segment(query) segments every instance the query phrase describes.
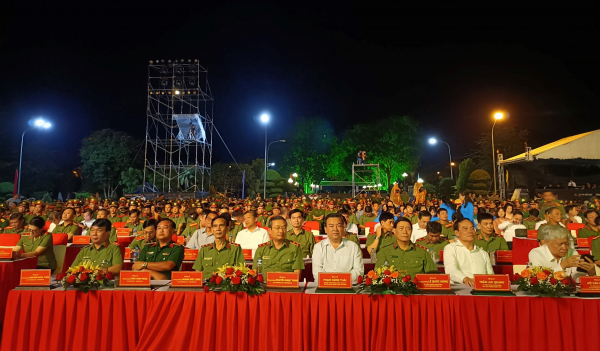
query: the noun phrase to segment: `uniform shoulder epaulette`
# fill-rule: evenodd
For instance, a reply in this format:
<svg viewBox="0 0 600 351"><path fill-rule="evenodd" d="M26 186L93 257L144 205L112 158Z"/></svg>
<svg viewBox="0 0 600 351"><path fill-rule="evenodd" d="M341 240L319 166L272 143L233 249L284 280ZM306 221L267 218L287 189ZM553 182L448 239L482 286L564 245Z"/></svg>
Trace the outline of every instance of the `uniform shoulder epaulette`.
<svg viewBox="0 0 600 351"><path fill-rule="evenodd" d="M202 245L201 248L207 247L212 245L212 243L207 243L209 244Z"/></svg>
<svg viewBox="0 0 600 351"><path fill-rule="evenodd" d="M422 241L423 241L427 238L425 237L421 237L423 238L420 238L416 240L417 242Z"/></svg>
<svg viewBox="0 0 600 351"><path fill-rule="evenodd" d="M269 245L269 242L264 243L257 246L259 247L263 247Z"/></svg>
<svg viewBox="0 0 600 351"><path fill-rule="evenodd" d="M3 229L5 230L11 230L15 228L11 226L10 226L8 226Z"/></svg>
<svg viewBox="0 0 600 351"><path fill-rule="evenodd" d="M140 235L135 238L137 240L143 240L145 239L145 235Z"/></svg>
<svg viewBox="0 0 600 351"><path fill-rule="evenodd" d="M444 226L447 228L451 228L452 227L452 223L450 223Z"/></svg>
<svg viewBox="0 0 600 351"><path fill-rule="evenodd" d="M156 242L154 243L146 245L148 246L149 245L151 247L155 247L156 246Z"/></svg>
<svg viewBox="0 0 600 351"><path fill-rule="evenodd" d="M592 237L593 239L591 240L596 240L596 239L600 238L600 236L596 236Z"/></svg>
<svg viewBox="0 0 600 351"><path fill-rule="evenodd" d="M198 226L198 223L197 223L193 222L195 223L190 223L189 225L190 227L194 227Z"/></svg>
<svg viewBox="0 0 600 351"><path fill-rule="evenodd" d="M242 224L238 222L234 222L235 225L238 226Z"/></svg>
<svg viewBox="0 0 600 351"><path fill-rule="evenodd" d="M377 232L375 231L371 232L370 231L369 235L377 235Z"/></svg>
<svg viewBox="0 0 600 351"><path fill-rule="evenodd" d="M173 243L171 244L173 248L173 246L183 246L183 244L177 243Z"/></svg>
<svg viewBox="0 0 600 351"><path fill-rule="evenodd" d="M118 248L119 246L118 242L111 242L110 244L116 245Z"/></svg>
<svg viewBox="0 0 600 351"><path fill-rule="evenodd" d="M301 244L297 242L293 241L290 240L290 243L297 246L301 246Z"/></svg>
<svg viewBox="0 0 600 351"><path fill-rule="evenodd" d="M420 248L426 251L427 251L429 250L425 247L418 244L415 244L415 246Z"/></svg>
<svg viewBox="0 0 600 351"><path fill-rule="evenodd" d="M495 234L496 237L500 237L503 238L503 235L499 234Z"/></svg>
<svg viewBox="0 0 600 351"><path fill-rule="evenodd" d="M240 244L235 243L233 242L229 242L229 244L239 247L241 247Z"/></svg>

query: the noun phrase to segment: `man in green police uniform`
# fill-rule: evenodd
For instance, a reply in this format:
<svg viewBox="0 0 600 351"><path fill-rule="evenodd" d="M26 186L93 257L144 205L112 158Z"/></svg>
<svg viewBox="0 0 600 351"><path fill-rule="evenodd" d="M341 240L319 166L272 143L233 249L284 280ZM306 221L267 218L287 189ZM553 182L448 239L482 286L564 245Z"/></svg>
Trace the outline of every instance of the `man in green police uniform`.
<svg viewBox="0 0 600 351"><path fill-rule="evenodd" d="M322 200L318 200L316 206L311 212L311 216L312 216L311 220L320 222L321 223L325 215L326 211L322 208L323 206Z"/></svg>
<svg viewBox="0 0 600 351"><path fill-rule="evenodd" d="M122 258L120 249L118 245L109 242L109 238L112 225L108 219L97 219L92 225L89 231L92 244L81 249L74 261L71 267L75 267L89 260L93 264L108 267L108 271L115 275L119 274L122 266Z"/></svg>
<svg viewBox="0 0 600 351"><path fill-rule="evenodd" d="M203 245L200 249L196 260L192 268L197 271L201 271L206 279L210 278L216 270L224 265L230 265L245 264L245 260L240 245L227 241L227 230L230 225L230 221L226 216L220 216L212 219L212 232L215 238L214 242L209 244Z"/></svg>
<svg viewBox="0 0 600 351"><path fill-rule="evenodd" d="M481 248L486 252L501 250L509 250L508 244L504 238L500 235L495 234L494 230L493 221L493 216L487 213L478 213L479 230L473 244Z"/></svg>
<svg viewBox="0 0 600 351"><path fill-rule="evenodd" d="M537 222L539 222L543 220L542 218L539 218L539 210L534 208L532 208L529 212L529 217L524 220L523 223L524 224L527 230L534 230Z"/></svg>
<svg viewBox="0 0 600 351"><path fill-rule="evenodd" d="M139 214L140 216L139 210L135 209L135 210L130 211L129 216L127 222L124 227L130 229L130 234L133 235L137 235L137 233L139 233L143 231L143 223L140 222L140 219Z"/></svg>
<svg viewBox="0 0 600 351"><path fill-rule="evenodd" d="M360 216L359 221L359 228L364 231L366 227L366 223L373 222L377 219L378 215L377 213L374 213L373 208L370 206L366 206L364 210L364 213ZM369 233L369 235L371 234L373 233ZM381 218L380 221L381 223Z"/></svg>
<svg viewBox="0 0 600 351"><path fill-rule="evenodd" d="M109 214L107 218L109 220L114 224L115 222L119 222L121 221L121 217L120 219L118 211L118 206L117 202L114 202L114 201L110 203L109 210Z"/></svg>
<svg viewBox="0 0 600 351"><path fill-rule="evenodd" d="M45 205L43 201L39 200L38 200L34 202L34 206L33 211L31 215L31 218L36 217L40 217L45 221L47 221L47 217L48 218L44 212L44 209Z"/></svg>
<svg viewBox="0 0 600 351"><path fill-rule="evenodd" d="M132 249L143 249L144 245L155 243L156 241L156 230L158 222L156 219L147 219L143 224L143 234L139 235L132 241L128 247Z"/></svg>
<svg viewBox="0 0 600 351"><path fill-rule="evenodd" d="M396 221L394 231L396 242L386 246L377 253L377 260L375 268L381 267L387 262L388 266L393 266L401 270L407 271L410 276L414 278L415 274L433 272L437 273L439 272L435 263L429 253L411 242L412 228L412 222L407 218L401 218Z"/></svg>
<svg viewBox="0 0 600 351"><path fill-rule="evenodd" d="M447 238L441 235L442 229L442 225L438 222L428 222L426 228L427 234L426 236L416 240L416 246L421 248L427 251L433 249L437 258L439 258L440 249L441 251L450 242Z"/></svg>
<svg viewBox="0 0 600 351"><path fill-rule="evenodd" d="M586 226L580 229L578 233L578 238L588 238L594 236L600 236L600 229L597 222L598 214L595 210L589 210L585 212L584 216L586 220ZM600 250L595 254L600 256Z"/></svg>
<svg viewBox="0 0 600 351"><path fill-rule="evenodd" d="M383 212L380 217L380 225L374 233L369 233L366 243L366 248L372 257L374 252L377 253L383 248L395 242L396 238L394 234L394 217L391 213L387 212ZM362 215L361 218L362 221Z"/></svg>
<svg viewBox="0 0 600 351"><path fill-rule="evenodd" d="M418 218L418 214L414 213L414 209L412 205L410 204L406 204L404 215L405 218L407 218L414 224L418 223L419 219Z"/></svg>
<svg viewBox="0 0 600 351"><path fill-rule="evenodd" d="M4 228L4 229L1 234L18 234L22 235L25 230L25 221L22 213L18 212L16 212L12 214L11 213L9 221L10 225Z"/></svg>
<svg viewBox="0 0 600 351"><path fill-rule="evenodd" d="M30 235L26 236L22 236L18 243L13 249L13 257L16 259L30 257L37 257L37 269L49 269L52 271L56 270L57 264L53 249L53 244L52 235L44 231L45 222L42 217L33 217L28 226Z"/></svg>
<svg viewBox="0 0 600 351"><path fill-rule="evenodd" d="M436 222L439 222L442 226L442 235L446 237L446 238L450 240L454 238L454 231L452 227L453 224L452 221L448 220L448 213L447 209L443 208L439 208L438 214L439 220Z"/></svg>
<svg viewBox="0 0 600 351"><path fill-rule="evenodd" d="M305 268L300 244L286 239L287 222L282 216L272 217L270 223L271 235L272 239L265 243L258 245L254 256L253 267L258 267L258 260L262 261L262 268L261 273L270 272L300 272Z"/></svg>
<svg viewBox="0 0 600 351"><path fill-rule="evenodd" d="M171 272L179 270L184 257L184 246L172 242L172 237L175 233L175 224L171 219L162 218L158 224L156 237L157 241L156 243L145 245L140 253L139 260L133 264L132 269L135 270L149 271L153 280L166 280L171 279Z"/></svg>
<svg viewBox="0 0 600 351"><path fill-rule="evenodd" d="M229 225L234 227L227 232L227 240L230 242L235 242L237 235L240 231L244 229L243 218L243 212L239 209L237 209L232 212L232 220L233 222Z"/></svg>
<svg viewBox="0 0 600 351"><path fill-rule="evenodd" d="M543 199L540 203L541 212L544 213L548 209L553 207L557 208L560 212L561 214L561 218L563 218L566 214L566 212L564 208L560 203L560 202L555 199L555 197L554 193L550 190L543 190L545 191L541 194Z"/></svg>
<svg viewBox="0 0 600 351"><path fill-rule="evenodd" d="M347 211L343 209L342 210L338 210L337 213L338 214L342 215L344 222L345 227L342 233L342 238L345 238L353 242L358 245L359 249L361 247L360 245L360 241L358 237L357 233L349 232L348 229L353 224L349 223L350 219L350 217ZM356 226L352 227L357 230Z"/></svg>
<svg viewBox="0 0 600 351"><path fill-rule="evenodd" d="M57 226L53 229L52 233L64 233L68 234L68 241L72 241L72 236L81 234L81 228L74 222L75 210L72 208L68 208L63 211L62 217L63 223ZM109 231L110 233L110 228Z"/></svg>
<svg viewBox="0 0 600 351"><path fill-rule="evenodd" d="M303 229L302 227L304 223L304 215L302 211L298 209L295 209L290 212L290 220L292 228L287 234L287 239L299 243L301 247L303 257L307 257L312 256L313 250L316 243L315 238L312 232Z"/></svg>

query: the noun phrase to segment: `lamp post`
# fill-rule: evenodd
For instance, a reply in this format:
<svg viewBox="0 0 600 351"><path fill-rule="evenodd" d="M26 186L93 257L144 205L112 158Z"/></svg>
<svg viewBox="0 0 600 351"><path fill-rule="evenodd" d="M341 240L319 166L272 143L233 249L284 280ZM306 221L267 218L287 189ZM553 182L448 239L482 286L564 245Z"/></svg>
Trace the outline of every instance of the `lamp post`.
<svg viewBox="0 0 600 351"><path fill-rule="evenodd" d="M504 113L500 112L498 112L494 114L494 122L492 128L491 134L492 148L493 169L494 181L494 196L497 192L497 182L496 178L495 157L494 135L494 128L497 121L504 118Z"/></svg>
<svg viewBox="0 0 600 351"><path fill-rule="evenodd" d="M34 121L29 121L30 128L26 129L23 133L22 136L20 154L19 166L17 186L17 195L21 196L20 195L21 174L22 162L23 147L24 139L24 135L29 131L36 128L47 129L51 127L50 123L40 118L39 118Z"/></svg>
<svg viewBox="0 0 600 351"><path fill-rule="evenodd" d="M431 138L430 137L429 142L431 145L435 145L438 141L444 143L448 146L449 155L450 163L451 179L453 179L453 174L452 165L453 165L452 161L450 145L446 142L441 140L437 140L436 138Z"/></svg>
<svg viewBox="0 0 600 351"><path fill-rule="evenodd" d="M402 190L406 190L406 178L408 175L405 171L402 175L404 183L404 189Z"/></svg>

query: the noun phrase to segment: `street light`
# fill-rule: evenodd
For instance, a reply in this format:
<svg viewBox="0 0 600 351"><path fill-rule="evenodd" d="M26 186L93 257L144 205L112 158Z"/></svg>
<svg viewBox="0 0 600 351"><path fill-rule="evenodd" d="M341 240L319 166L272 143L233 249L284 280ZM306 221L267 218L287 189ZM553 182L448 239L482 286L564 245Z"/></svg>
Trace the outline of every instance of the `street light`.
<svg viewBox="0 0 600 351"><path fill-rule="evenodd" d="M270 144L267 144L267 125L270 119L269 115L265 113L263 113L260 117L260 121L264 124L265 128L265 160L264 173L263 192L263 196L266 200L266 182L267 178L268 160L268 151ZM285 140L278 140L280 141L275 141L271 143L278 142L285 142Z"/></svg>
<svg viewBox="0 0 600 351"><path fill-rule="evenodd" d="M293 183L293 179L291 177L288 179L288 183L292 184Z"/></svg>
<svg viewBox="0 0 600 351"><path fill-rule="evenodd" d="M405 171L402 175L404 183L403 189L405 190L406 188L406 178L408 175Z"/></svg>
<svg viewBox="0 0 600 351"><path fill-rule="evenodd" d="M424 182L423 179L420 178L416 181L419 183L423 183Z"/></svg>
<svg viewBox="0 0 600 351"><path fill-rule="evenodd" d="M496 172L495 161L496 156L495 156L494 135L494 128L497 121L503 119L504 117L504 113L502 112L496 112L494 115L494 122L492 128L491 134L492 146L493 169L494 179L494 195L496 194L497 190Z"/></svg>
<svg viewBox="0 0 600 351"><path fill-rule="evenodd" d="M297 173L293 173L292 176L294 178L298 177L298 174Z"/></svg>
<svg viewBox="0 0 600 351"><path fill-rule="evenodd" d="M437 138L431 138L430 137L429 142L431 145L435 145L438 141L446 144L448 147L450 162L451 166L453 165L452 160L450 146L447 142L440 140L435 139ZM451 175L451 179L453 179L453 172L452 167L450 167Z"/></svg>
<svg viewBox="0 0 600 351"><path fill-rule="evenodd" d="M21 170L22 166L22 158L23 148L24 136L28 131L36 128L43 129L48 129L51 127L51 123L50 123L46 121L41 118L39 118L35 120L31 120L27 123L31 126L23 132L22 137L20 155L19 165L18 178L17 182L18 184L17 189L17 193L20 197Z"/></svg>

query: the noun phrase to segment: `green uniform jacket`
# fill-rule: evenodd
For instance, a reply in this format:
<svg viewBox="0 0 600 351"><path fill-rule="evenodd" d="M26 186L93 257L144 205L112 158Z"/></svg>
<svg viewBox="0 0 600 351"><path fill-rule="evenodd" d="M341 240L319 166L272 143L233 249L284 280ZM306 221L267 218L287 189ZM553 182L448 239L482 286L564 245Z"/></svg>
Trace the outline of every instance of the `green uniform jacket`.
<svg viewBox="0 0 600 351"><path fill-rule="evenodd" d="M595 231L588 225L584 226L586 227L580 229L578 233L578 238L588 238L594 236L599 236L600 234L600 232L599 231ZM598 251L597 256L598 254L600 258L600 251Z"/></svg>
<svg viewBox="0 0 600 351"><path fill-rule="evenodd" d="M358 245L360 249L360 241L357 234L351 233L347 233L348 236L345 238L348 239L350 241L351 241Z"/></svg>
<svg viewBox="0 0 600 351"><path fill-rule="evenodd" d="M375 221L377 218L377 216L367 216L366 214L362 214L359 221L359 225L361 225L365 226L366 223L371 222L375 222Z"/></svg>
<svg viewBox="0 0 600 351"><path fill-rule="evenodd" d="M181 235L189 238L190 237L191 237L196 230L200 229L200 227L198 223L196 222L188 222L187 226L186 227L181 234Z"/></svg>
<svg viewBox="0 0 600 351"><path fill-rule="evenodd" d="M9 226L9 220L4 218L0 218L0 229L3 229Z"/></svg>
<svg viewBox="0 0 600 351"><path fill-rule="evenodd" d="M453 223L450 221L444 221L444 222L440 220L441 221L437 221L442 225L442 232L441 234L450 240L454 239L455 235L453 228Z"/></svg>
<svg viewBox="0 0 600 351"><path fill-rule="evenodd" d="M494 233L490 236L489 241L486 241L484 237L481 233L481 231L476 232L478 235L474 242L475 245L480 247L486 252L501 250L509 250L508 245L505 239L500 235L494 234Z"/></svg>
<svg viewBox="0 0 600 351"><path fill-rule="evenodd" d="M302 253L302 257L312 256L313 250L316 243L313 233L303 229L302 228L300 234L295 234L293 230L288 231L287 235L287 239L291 241L299 243L301 248Z"/></svg>
<svg viewBox="0 0 600 351"><path fill-rule="evenodd" d="M17 230L10 226L6 226L2 232L2 234L16 234L23 235L23 232L25 232L25 227L19 230Z"/></svg>
<svg viewBox="0 0 600 351"><path fill-rule="evenodd" d="M156 242L156 239L150 242L148 242L145 235L139 235L127 246L131 249L135 249L138 248L139 250L143 249L146 244L151 244Z"/></svg>
<svg viewBox="0 0 600 351"><path fill-rule="evenodd" d="M537 222L542 221L542 220L543 219L530 217L524 220L523 221L523 225L525 225L526 229L529 230L535 230L535 226Z"/></svg>
<svg viewBox="0 0 600 351"><path fill-rule="evenodd" d="M356 224L357 226L359 225L359 221L355 214L351 214L349 217L349 223Z"/></svg>
<svg viewBox="0 0 600 351"><path fill-rule="evenodd" d="M283 246L279 249L276 249L272 240L269 241L258 246L256 250L253 263L253 267L258 268L258 260L262 260L262 268L261 273L272 272L291 272L295 270L300 270L305 268L300 244L289 240L285 238Z"/></svg>
<svg viewBox="0 0 600 351"><path fill-rule="evenodd" d="M400 270L406 271L410 276L414 278L416 274L432 272L439 272L435 263L427 251L411 243L406 251L402 250L398 245L396 241L395 243L388 245L377 253L377 261L375 267L376 268L382 267L387 260L389 266L393 266Z"/></svg>
<svg viewBox="0 0 600 351"><path fill-rule="evenodd" d="M63 233L75 235L80 235L81 233L81 229L77 224L76 226L75 222L70 225L64 226L66 225L58 225L53 229L52 233Z"/></svg>
<svg viewBox="0 0 600 351"><path fill-rule="evenodd" d="M121 218L117 215L116 215L113 217L110 216L110 214L107 218L111 223L112 224L116 223L117 222L121 222Z"/></svg>
<svg viewBox="0 0 600 351"><path fill-rule="evenodd" d="M393 233L390 232L385 236L382 234L378 244L376 252L379 252L382 248L387 246L396 242L396 238ZM372 233L370 233L367 237L365 248L366 246L367 248L373 244L377 236L376 232ZM362 215L361 218L362 220Z"/></svg>
<svg viewBox="0 0 600 351"><path fill-rule="evenodd" d="M94 244L85 247L81 249L76 258L70 267L75 267L79 265L85 261L92 261L90 262L97 265L101 265L103 261L107 261L109 267L115 265L122 264L123 261L120 249L118 245L107 242L99 246L99 250L95 248Z"/></svg>
<svg viewBox="0 0 600 351"><path fill-rule="evenodd" d="M228 232L227 235L227 240L230 242L234 242L239 232L244 229L244 225L242 223L234 222L235 225L234 225L233 229Z"/></svg>
<svg viewBox="0 0 600 351"><path fill-rule="evenodd" d="M600 240L597 239L600 238L600 237L597 237L592 240L591 249L591 253L596 256L594 257L596 260L596 261L600 260Z"/></svg>
<svg viewBox="0 0 600 351"><path fill-rule="evenodd" d="M218 251L214 242L209 244L203 245L200 249L197 257L192 268L197 271L203 272L203 278L208 279L215 273L217 269L225 265L230 265L245 264L245 261L241 247L237 244L226 241L225 245Z"/></svg>
<svg viewBox="0 0 600 351"><path fill-rule="evenodd" d="M307 220L319 221L317 222L322 223L322 220L317 220L313 218L316 217L325 216L326 212L324 209L313 209L310 214L311 218L309 220L307 217Z"/></svg>
<svg viewBox="0 0 600 351"><path fill-rule="evenodd" d="M170 271L164 271L158 272L165 275L167 279L171 279L171 271L179 271L184 257L184 247L179 244L171 242L163 247L158 243L149 244L144 246L140 253L139 261L146 262L158 262L171 261L175 263L175 267Z"/></svg>
<svg viewBox="0 0 600 351"><path fill-rule="evenodd" d="M35 252L38 247L42 247L47 248L38 256L37 267L44 267L53 271L57 268L57 264L53 249L53 242L52 235L46 232L36 239L32 235L26 236L22 236L16 246L22 247L25 253Z"/></svg>
<svg viewBox="0 0 600 351"><path fill-rule="evenodd" d="M444 247L448 245L450 240L445 237L441 236L440 241L436 243L432 243L427 240L427 236L421 238L416 240L416 246L421 248L427 251L428 250L433 249L437 257L439 258L440 251L444 249Z"/></svg>

